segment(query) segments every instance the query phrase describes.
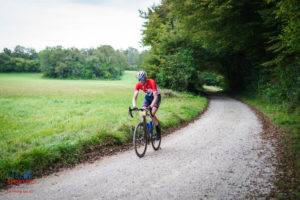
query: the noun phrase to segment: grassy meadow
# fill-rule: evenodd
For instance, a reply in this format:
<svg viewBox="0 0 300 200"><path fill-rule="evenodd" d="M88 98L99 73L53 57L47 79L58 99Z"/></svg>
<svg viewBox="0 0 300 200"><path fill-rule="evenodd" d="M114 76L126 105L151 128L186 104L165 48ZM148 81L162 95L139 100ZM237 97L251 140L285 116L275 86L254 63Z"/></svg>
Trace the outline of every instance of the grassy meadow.
<svg viewBox="0 0 300 200"><path fill-rule="evenodd" d="M111 81L101 80L63 80L43 78L41 74L31 73L0 73L0 183L4 181L13 170L19 173L30 169L34 175L38 175L57 163L69 165L79 161L85 149L95 145L103 144L110 145L119 145L131 141L130 127L138 122L138 116L134 120L128 116L128 107L131 106L132 92L136 81L134 77L135 73L127 71L120 80ZM192 119L200 113L207 106L207 99L189 94L163 90L161 107L157 114L164 128L170 127ZM143 93L139 99L139 106L142 100Z"/></svg>

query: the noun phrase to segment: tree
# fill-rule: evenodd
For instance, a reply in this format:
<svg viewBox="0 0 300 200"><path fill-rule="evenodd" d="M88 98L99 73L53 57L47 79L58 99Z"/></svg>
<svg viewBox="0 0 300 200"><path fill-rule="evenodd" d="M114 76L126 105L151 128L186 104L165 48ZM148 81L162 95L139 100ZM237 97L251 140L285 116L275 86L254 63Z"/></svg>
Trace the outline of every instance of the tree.
<svg viewBox="0 0 300 200"><path fill-rule="evenodd" d="M37 53L34 49L30 48L26 48L21 46L16 46L14 50L15 51L12 51L6 48L3 49L3 52L0 53L0 71L5 72L38 72L40 71L40 67Z"/></svg>
<svg viewBox="0 0 300 200"><path fill-rule="evenodd" d="M122 51L122 52L126 58L128 64L128 68L126 69L131 70L137 70L138 68L139 58L140 54L138 50L132 47L127 48L126 50Z"/></svg>
<svg viewBox="0 0 300 200"><path fill-rule="evenodd" d="M41 64L41 68L44 76L55 78L68 78L75 79L79 78L90 79L95 79L99 78L104 79L119 79L127 65L125 57L119 51L115 51L112 47L108 45L104 45L99 47L95 49L86 49L80 50L76 48L65 49L59 46L57 47L49 47L42 51L41 51L39 55Z"/></svg>
<svg viewBox="0 0 300 200"><path fill-rule="evenodd" d="M164 86L182 90L197 91L200 87L196 86L201 82L200 73L205 70L212 70L222 74L228 82L230 91L236 93L246 90L250 90L265 97L274 102L287 102L291 105L298 105L300 97L299 59L300 33L299 11L300 4L295 0L241 0L224 0L220 1L212 0L163 0L161 4L150 8L145 12L141 12L141 17L146 19L143 32L143 43L150 48L145 64L146 69L150 75L156 76L161 84L167 83L177 77L177 73L184 69L188 78L187 83L179 82ZM191 61L184 64L186 58ZM182 76L185 81L186 76Z"/></svg>

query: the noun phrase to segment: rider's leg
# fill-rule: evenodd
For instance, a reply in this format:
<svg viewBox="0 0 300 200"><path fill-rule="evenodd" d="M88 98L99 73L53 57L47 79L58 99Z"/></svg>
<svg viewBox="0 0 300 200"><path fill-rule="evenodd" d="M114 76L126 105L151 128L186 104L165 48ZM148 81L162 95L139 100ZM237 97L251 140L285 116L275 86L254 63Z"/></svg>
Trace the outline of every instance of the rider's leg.
<svg viewBox="0 0 300 200"><path fill-rule="evenodd" d="M152 119L154 123L155 126L159 125L158 124L158 120L155 114L156 114L158 108L157 107L153 107L152 110L152 117L153 115Z"/></svg>
<svg viewBox="0 0 300 200"><path fill-rule="evenodd" d="M142 105L142 109L146 109L151 103L152 102L150 102L145 98ZM145 110L142 112L142 116L145 117L146 117L146 111Z"/></svg>
<svg viewBox="0 0 300 200"><path fill-rule="evenodd" d="M158 99L154 106L153 108L152 106L152 112L153 118L152 118L155 125L156 125L160 124L158 122L158 120L156 116L157 115L155 115L159 107L161 101L161 97L159 93L158 95Z"/></svg>
<svg viewBox="0 0 300 200"><path fill-rule="evenodd" d="M156 115L155 115L158 109L157 107L153 107L152 110L152 116L153 114L152 120L155 126L157 134L157 138L155 138L159 140L161 136L161 128L157 118Z"/></svg>
<svg viewBox="0 0 300 200"><path fill-rule="evenodd" d="M155 106L152 109L153 120L154 121L157 134L157 139L159 140L161 136L161 129L160 124L155 114L156 114L157 111L160 105L161 100L161 96L159 93L158 97L158 101L157 101Z"/></svg>

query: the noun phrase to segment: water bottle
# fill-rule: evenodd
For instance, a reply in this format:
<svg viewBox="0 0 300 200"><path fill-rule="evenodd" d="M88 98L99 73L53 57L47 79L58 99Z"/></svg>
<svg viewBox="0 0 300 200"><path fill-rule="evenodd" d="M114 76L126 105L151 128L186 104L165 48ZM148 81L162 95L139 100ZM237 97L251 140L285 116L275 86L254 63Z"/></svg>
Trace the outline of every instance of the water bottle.
<svg viewBox="0 0 300 200"><path fill-rule="evenodd" d="M150 123L150 132L152 136L153 133L153 122L152 121L148 122Z"/></svg>
<svg viewBox="0 0 300 200"><path fill-rule="evenodd" d="M151 122L147 122L147 129L150 137L152 135L153 129L153 125L152 120Z"/></svg>

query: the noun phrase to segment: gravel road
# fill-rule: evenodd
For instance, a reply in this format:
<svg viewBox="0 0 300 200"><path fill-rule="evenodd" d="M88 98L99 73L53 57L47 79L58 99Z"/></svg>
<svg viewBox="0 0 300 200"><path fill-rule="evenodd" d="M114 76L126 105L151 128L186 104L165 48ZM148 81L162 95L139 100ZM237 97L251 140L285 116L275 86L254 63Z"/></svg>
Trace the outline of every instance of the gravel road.
<svg viewBox="0 0 300 200"><path fill-rule="evenodd" d="M233 99L221 96L213 96L208 110L197 120L185 127L163 138L161 149L153 152L151 144L147 150L145 157L141 159L136 156L133 150L128 151L102 159L93 163L80 164L74 168L62 171L36 180L35 184L15 186L4 191L0 192L0 199L6 200L13 199L100 199L201 199L241 199L264 198L274 189L275 161L274 149L269 141L264 140L261 136L262 126L253 112L244 104ZM22 191L27 193L18 193Z"/></svg>

